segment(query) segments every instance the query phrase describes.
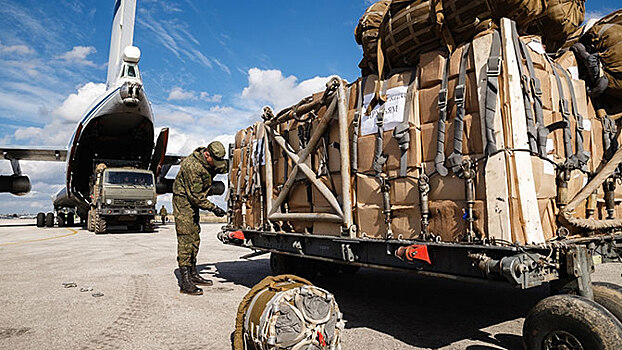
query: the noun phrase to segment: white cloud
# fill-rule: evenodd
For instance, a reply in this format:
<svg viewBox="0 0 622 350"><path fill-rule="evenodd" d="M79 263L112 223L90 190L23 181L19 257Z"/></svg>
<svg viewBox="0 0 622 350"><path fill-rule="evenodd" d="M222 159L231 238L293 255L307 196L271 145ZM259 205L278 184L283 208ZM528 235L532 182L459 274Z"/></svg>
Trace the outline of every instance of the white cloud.
<svg viewBox="0 0 622 350"><path fill-rule="evenodd" d="M192 91L186 91L182 89L184 88L178 87L174 87L170 92L168 98L169 101L176 100L196 100L197 98L196 93Z"/></svg>
<svg viewBox="0 0 622 350"><path fill-rule="evenodd" d="M174 87L169 93L167 100L170 101L174 101L178 100L185 101L195 101L200 100L211 103L220 103L222 100L222 95L218 94L211 95L207 92L203 91L201 92L197 92L189 90L185 90L180 87Z"/></svg>
<svg viewBox="0 0 622 350"><path fill-rule="evenodd" d="M86 110L96 98L103 94L106 90L105 84L90 82L78 88L78 93L69 95L61 105L53 111L54 114L59 116L68 121L77 121L81 120Z"/></svg>
<svg viewBox="0 0 622 350"><path fill-rule="evenodd" d="M0 41L0 54L10 54L27 55L31 55L35 53L34 49L31 48L25 45L3 45Z"/></svg>
<svg viewBox="0 0 622 350"><path fill-rule="evenodd" d="M607 15L607 13L602 11L587 11L586 10L584 23L586 23L590 21L591 20L599 20L605 16Z"/></svg>
<svg viewBox="0 0 622 350"><path fill-rule="evenodd" d="M90 55L96 53L95 47L91 46L74 46L72 50L56 57L67 62L94 67L98 66L94 63L86 58Z"/></svg>
<svg viewBox="0 0 622 350"><path fill-rule="evenodd" d="M222 99L223 96L219 94L211 95L209 93L205 92L201 92L199 98L204 101L209 102L219 103L223 100Z"/></svg>
<svg viewBox="0 0 622 350"><path fill-rule="evenodd" d="M242 98L258 102L271 104L277 110L295 104L301 99L314 93L324 90L329 77L315 77L298 83L298 77L292 76L285 77L280 70L262 70L258 68L251 68L248 72L248 80L249 84L242 92Z"/></svg>

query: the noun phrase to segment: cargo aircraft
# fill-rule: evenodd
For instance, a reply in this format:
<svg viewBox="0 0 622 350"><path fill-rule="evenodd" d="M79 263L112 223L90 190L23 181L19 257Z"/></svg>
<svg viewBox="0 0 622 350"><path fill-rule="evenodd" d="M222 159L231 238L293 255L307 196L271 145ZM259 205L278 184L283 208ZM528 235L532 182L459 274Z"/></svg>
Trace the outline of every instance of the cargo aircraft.
<svg viewBox="0 0 622 350"><path fill-rule="evenodd" d="M172 165L178 164L182 157L166 155L169 129L163 128L154 143L154 122L150 103L145 92L138 65L142 53L133 44L134 27L136 8L136 0L115 0L107 75L106 92L94 101L78 124L66 149L42 148L0 147L0 158L11 161L13 174L0 176L0 192L8 192L19 196L27 193L32 189L29 177L22 173L19 161L66 161L66 173L65 186L53 198L53 203L56 214L68 211L74 212L83 220L87 218L92 194L91 190L96 166L99 162L128 165L139 169L147 169L152 171L156 179L156 187L159 194L170 192L173 181L164 177Z"/></svg>

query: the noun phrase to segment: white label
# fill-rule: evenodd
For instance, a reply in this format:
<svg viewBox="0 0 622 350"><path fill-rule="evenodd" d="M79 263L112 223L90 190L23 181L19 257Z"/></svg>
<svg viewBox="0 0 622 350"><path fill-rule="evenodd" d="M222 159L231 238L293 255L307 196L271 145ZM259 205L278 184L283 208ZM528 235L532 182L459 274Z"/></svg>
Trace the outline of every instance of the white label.
<svg viewBox="0 0 622 350"><path fill-rule="evenodd" d="M591 121L587 119L583 119L583 127L585 131L591 131Z"/></svg>
<svg viewBox="0 0 622 350"><path fill-rule="evenodd" d="M384 109L384 122L383 126L385 131L392 130L399 124L403 122L407 90L408 90L408 86L402 86L393 88L387 90L387 100L383 106L376 106L369 115L363 115L361 119L361 128L360 135L363 136L377 133L377 115L381 108ZM363 106L363 110L365 112L375 94L369 94L364 97Z"/></svg>
<svg viewBox="0 0 622 350"><path fill-rule="evenodd" d="M579 71L577 66L570 66L572 67L568 67L567 70L570 74L573 80L579 80Z"/></svg>
<svg viewBox="0 0 622 350"><path fill-rule="evenodd" d="M555 147L553 139L547 138L546 145L546 150L547 154L550 153L554 153L555 149Z"/></svg>
<svg viewBox="0 0 622 350"><path fill-rule="evenodd" d="M546 54L546 52L543 46L540 42L532 40L532 41L529 42L528 45L531 49L537 53L542 55Z"/></svg>
<svg viewBox="0 0 622 350"><path fill-rule="evenodd" d="M583 183L582 187L585 187L587 185L588 181L588 179L586 175L583 179Z"/></svg>
<svg viewBox="0 0 622 350"><path fill-rule="evenodd" d="M555 175L555 170L554 166L550 162L543 160L542 159L543 165L543 173L546 175ZM551 159L551 157L548 158Z"/></svg>

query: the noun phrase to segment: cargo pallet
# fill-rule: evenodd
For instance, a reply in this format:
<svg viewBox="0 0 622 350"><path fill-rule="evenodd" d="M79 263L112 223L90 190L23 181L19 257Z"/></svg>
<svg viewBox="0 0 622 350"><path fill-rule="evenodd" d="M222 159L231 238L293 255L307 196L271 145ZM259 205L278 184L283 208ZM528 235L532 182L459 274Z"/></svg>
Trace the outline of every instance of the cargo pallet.
<svg viewBox="0 0 622 350"><path fill-rule="evenodd" d="M622 160L622 149L617 151L608 161L571 200L560 195L558 225L554 238L544 239L535 197L533 180L528 177L518 177L518 192L524 197L519 214L526 233L525 243L511 242L509 223L510 213L507 207L500 210L489 200L487 232L474 232L473 205L475 201L472 180L466 179L465 231L460 240L444 241L426 230L429 213L427 194L420 189L421 233L407 238L390 231L391 205L387 192L383 188L384 206L378 212L387 219L388 229L381 239L366 237L356 225L353 211L356 195L351 181L341 181L339 197L328 188L311 167L309 159L331 122L336 120L339 131L340 179L350 179L357 174L357 129L360 115L354 118L354 136L349 131L348 98L344 81L335 76L328 84L322 97L303 100L298 105L275 114L264 109L263 123L257 123L257 140L265 158L265 169L246 172L246 181L251 178L256 186L252 194L261 206L254 209L254 225L247 222L246 201L250 198L235 193L235 185L230 177L229 222L217 236L223 243L245 247L255 251L246 257L271 253L270 262L273 273L305 273L332 266L334 271L362 267L411 272L418 275L459 281L506 284L523 290L548 284L555 295L542 300L528 315L523 330L527 349L622 349L622 287L609 284L592 284L591 277L596 263L622 262L622 219L600 220L592 218L593 212L584 219L575 216L575 209L612 177ZM284 204L291 190L299 179L307 180L331 207L328 212L290 212ZM306 145L297 151L278 130L278 125L292 119L297 119L325 107L325 112L319 116ZM504 54L510 57L504 66L509 77L509 88L512 100L508 112L514 129L525 131L524 113L520 113L522 101L517 69L512 55ZM514 149L489 155L488 167L505 166L505 157L511 158L517 168L531 166L525 133L515 132ZM273 155L284 153L294 164L287 172L286 180L275 189L273 174ZM306 222L338 225L341 232L297 232L291 222ZM506 193L506 197L494 194L488 198L507 198L507 189L498 188L506 179L493 171L489 173L492 193ZM501 23L505 51L514 52L507 23ZM237 214L232 209L236 204L240 208Z"/></svg>

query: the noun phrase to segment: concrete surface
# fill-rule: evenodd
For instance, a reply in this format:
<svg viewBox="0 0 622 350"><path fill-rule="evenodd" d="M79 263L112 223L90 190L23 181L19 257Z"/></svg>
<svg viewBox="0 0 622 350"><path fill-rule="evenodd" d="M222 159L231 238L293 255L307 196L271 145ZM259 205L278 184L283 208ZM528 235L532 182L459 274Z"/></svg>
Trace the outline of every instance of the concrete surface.
<svg viewBox="0 0 622 350"><path fill-rule="evenodd" d="M38 229L25 220L0 220L0 349L230 349L236 309L243 295L257 282L270 273L267 255L249 261L238 259L249 250L221 244L215 237L220 225L204 224L199 260L202 273L215 281L214 287L205 287L205 295L198 297L182 295L178 291L175 258L176 241L173 225L159 226L157 232L148 234L119 232L97 236L85 230L64 228ZM418 278L409 274L362 269L357 275L314 281L335 294L347 321L341 348L362 350L367 349L522 349L521 332L524 314L547 292L543 289L525 291ZM594 279L622 284L620 264L598 265ZM63 282L76 282L77 288L63 288ZM84 287L92 287L94 291L80 292ZM99 298L91 295L97 292L104 293Z"/></svg>

